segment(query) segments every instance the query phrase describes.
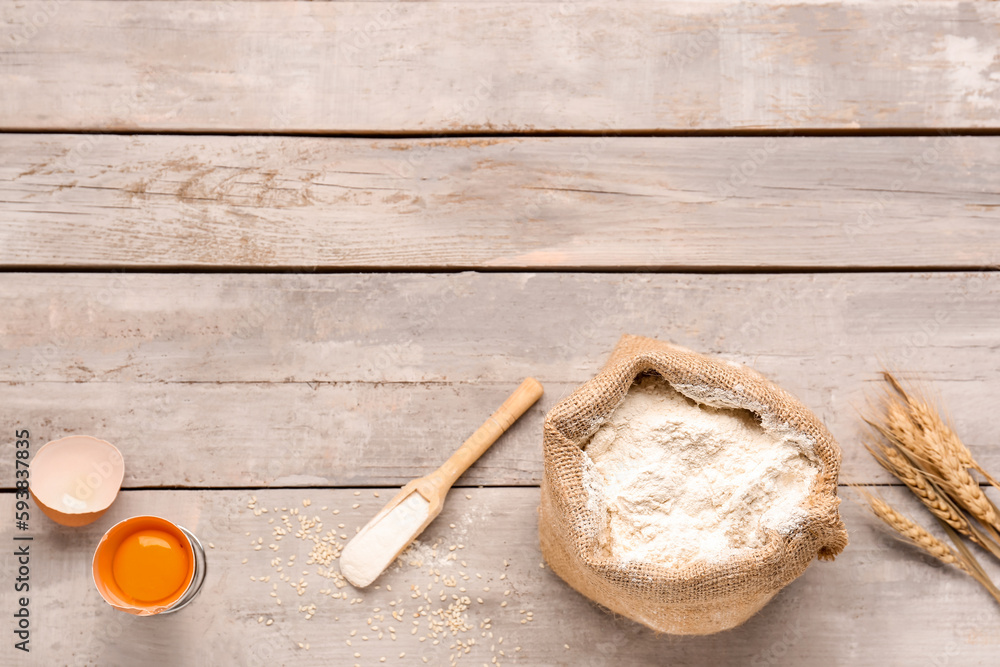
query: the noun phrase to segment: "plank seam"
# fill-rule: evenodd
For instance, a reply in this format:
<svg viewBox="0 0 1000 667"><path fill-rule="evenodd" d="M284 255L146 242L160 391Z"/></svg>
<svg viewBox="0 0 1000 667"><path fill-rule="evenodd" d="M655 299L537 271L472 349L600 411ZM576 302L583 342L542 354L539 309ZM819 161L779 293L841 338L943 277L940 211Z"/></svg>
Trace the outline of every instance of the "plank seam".
<svg viewBox="0 0 1000 667"><path fill-rule="evenodd" d="M348 266L192 266L188 265L148 266L107 265L103 266L69 265L59 266L0 264L0 273L64 274L75 273L104 274L116 273L141 274L262 274L308 274L312 275L337 274L456 274L460 273L503 274L545 273L618 274L641 273L699 275L731 274L740 275L787 275L802 274L967 273L994 272L1000 270L998 265L898 265L848 266L775 265L755 266L721 265L700 265L696 266L674 265L648 266L644 265L598 266L464 266L413 266L397 267L354 265Z"/></svg>
<svg viewBox="0 0 1000 667"><path fill-rule="evenodd" d="M438 131L434 132L380 131L268 131L243 130L167 129L64 128L0 127L0 134L40 134L146 136L249 136L291 138L368 139L442 139L470 139L597 137L679 138L690 137L722 138L741 137L919 137L942 136L1000 136L1000 127L931 127L809 128L739 128L717 129L611 129L607 128L563 130L483 131Z"/></svg>
<svg viewBox="0 0 1000 667"><path fill-rule="evenodd" d="M206 486L202 487L188 486L148 486L122 487L120 492L135 491L251 491L278 490L338 490L371 489L377 490L392 489L399 489L401 485L358 484L354 485L258 486ZM540 489L539 485L535 484L515 485L503 485L477 484L467 485L455 484L452 489ZM852 483L838 483L838 489L847 489L853 486L860 486L868 488L906 488L902 483ZM2 494L14 493L15 488L0 488ZM991 488L988 483L980 483L980 488Z"/></svg>

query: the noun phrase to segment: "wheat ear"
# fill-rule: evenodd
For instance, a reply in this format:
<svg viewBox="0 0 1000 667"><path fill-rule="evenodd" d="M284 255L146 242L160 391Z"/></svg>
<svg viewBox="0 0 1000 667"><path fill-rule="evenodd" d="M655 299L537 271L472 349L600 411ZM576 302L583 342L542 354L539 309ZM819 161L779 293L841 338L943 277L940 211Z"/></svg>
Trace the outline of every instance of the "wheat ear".
<svg viewBox="0 0 1000 667"><path fill-rule="evenodd" d="M907 404L913 424L925 432L932 432L937 434L942 444L966 467L977 471L994 487L1000 489L1000 484L976 461L967 447L947 421L942 418L937 410L933 409L928 401L920 397L915 393L907 392L895 376L887 370L882 372L884 378L892 388Z"/></svg>
<svg viewBox="0 0 1000 667"><path fill-rule="evenodd" d="M931 432L926 435L924 455L929 459L940 474L940 483L963 508L986 526L997 530L1000 525L994 506L957 456L940 446L934 446L940 442L938 434Z"/></svg>
<svg viewBox="0 0 1000 667"><path fill-rule="evenodd" d="M934 536L921 526L896 510L883 500L855 486L856 491L865 499L873 513L902 537L940 561L946 564L954 565L968 574L972 575L972 571L961 557L946 544Z"/></svg>
<svg viewBox="0 0 1000 667"><path fill-rule="evenodd" d="M936 488L907 458L896 449L882 445L863 443L866 448L883 467L906 485L935 516L963 535L972 536L968 521Z"/></svg>
<svg viewBox="0 0 1000 667"><path fill-rule="evenodd" d="M923 428L910 408L911 402L904 402L893 396L886 396L884 406L885 424L881 425L868 421L879 433L895 444L910 458L918 462L927 475L933 475L944 490L964 509L983 524L994 536L1000 525L1000 519L994 506L969 472L967 463L971 462L971 457L963 456L962 451L967 454L969 450L955 451L951 442L946 441L942 431L936 427L944 422L928 418L929 408L923 404L921 420L927 422L928 428ZM913 397L903 391L896 380L892 377L893 388L906 400L917 402Z"/></svg>

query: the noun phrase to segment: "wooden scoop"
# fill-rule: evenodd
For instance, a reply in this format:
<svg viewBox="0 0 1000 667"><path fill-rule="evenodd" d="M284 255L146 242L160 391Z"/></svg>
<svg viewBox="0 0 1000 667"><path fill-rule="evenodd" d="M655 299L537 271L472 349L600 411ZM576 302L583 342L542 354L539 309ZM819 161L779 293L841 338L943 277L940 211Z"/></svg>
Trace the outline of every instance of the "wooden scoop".
<svg viewBox="0 0 1000 667"><path fill-rule="evenodd" d="M465 441L462 445L440 468L428 475L409 482L345 547L340 558L340 569L345 578L356 587L362 588L372 583L395 559L441 512L447 492L458 478L522 415L542 396L543 388L537 380L529 377L511 394L496 412Z"/></svg>

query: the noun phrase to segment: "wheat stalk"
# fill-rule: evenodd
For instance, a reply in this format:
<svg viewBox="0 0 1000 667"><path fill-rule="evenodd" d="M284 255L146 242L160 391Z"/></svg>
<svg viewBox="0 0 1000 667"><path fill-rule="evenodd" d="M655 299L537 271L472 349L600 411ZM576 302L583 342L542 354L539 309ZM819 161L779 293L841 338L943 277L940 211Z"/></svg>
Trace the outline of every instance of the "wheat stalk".
<svg viewBox="0 0 1000 667"><path fill-rule="evenodd" d="M859 487L854 488L867 502L869 507L874 514L906 540L918 547L943 563L954 565L968 574L972 574L971 569L962 558L946 544L934 536L921 526L896 510L882 499L863 490Z"/></svg>
<svg viewBox="0 0 1000 667"><path fill-rule="evenodd" d="M980 530L967 519L961 509L954 504L949 495L923 473L898 449L880 444L862 443L880 465L905 484L910 490L938 520L968 538L1000 559L1000 545L991 537Z"/></svg>
<svg viewBox="0 0 1000 667"><path fill-rule="evenodd" d="M996 532L1000 527L1000 514L969 472L970 468L980 470L968 449L926 401L920 400L915 393L907 392L890 372L884 371L883 376L895 392L883 398L884 426L876 426L876 430L889 440L916 462L951 496L955 502L983 524L995 538L1000 537Z"/></svg>
<svg viewBox="0 0 1000 667"><path fill-rule="evenodd" d="M882 374L889 386L877 405L877 417L864 417L875 438L863 444L880 465L902 482L936 519L955 545L954 550L914 521L903 515L883 500L855 487L865 499L872 512L904 539L946 564L954 565L975 579L1000 603L1000 592L962 539L962 534L1000 560L1000 510L986 495L970 471L976 471L996 487L1000 486L975 460L971 453L945 419L917 392L909 391L887 370Z"/></svg>

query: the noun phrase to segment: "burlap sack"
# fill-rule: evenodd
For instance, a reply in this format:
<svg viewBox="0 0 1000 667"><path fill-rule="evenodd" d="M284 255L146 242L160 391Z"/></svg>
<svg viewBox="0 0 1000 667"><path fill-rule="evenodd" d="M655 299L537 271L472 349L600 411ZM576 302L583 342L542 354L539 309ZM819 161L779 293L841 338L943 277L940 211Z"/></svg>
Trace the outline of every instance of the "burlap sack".
<svg viewBox="0 0 1000 667"><path fill-rule="evenodd" d="M544 477L542 482L539 529L542 552L551 569L576 590L613 611L661 632L676 634L707 634L736 627L760 609L782 588L803 573L814 557L832 560L847 545L847 535L838 511L837 485L840 463L840 447L818 419L801 403L755 371L733 363L710 358L664 342L627 335L622 338L602 371L550 410L544 424ZM770 533L765 546L721 564L696 563L674 568L652 563L623 563L597 552L598 517L587 508L587 493L582 484L583 446L620 403L635 378L644 372L657 372L677 390L697 401L719 407L747 409L760 417L763 429L774 432L792 430L812 442L823 467L804 506L808 518L791 534Z"/></svg>

